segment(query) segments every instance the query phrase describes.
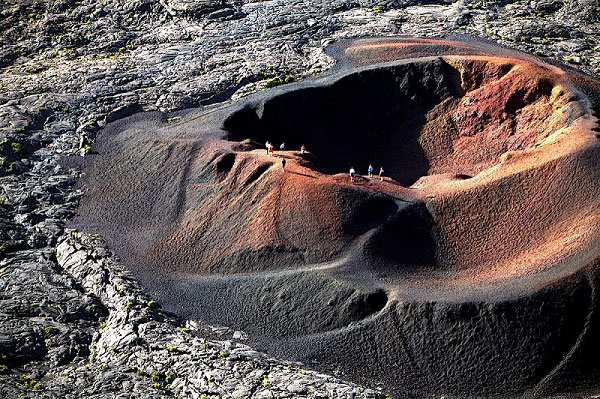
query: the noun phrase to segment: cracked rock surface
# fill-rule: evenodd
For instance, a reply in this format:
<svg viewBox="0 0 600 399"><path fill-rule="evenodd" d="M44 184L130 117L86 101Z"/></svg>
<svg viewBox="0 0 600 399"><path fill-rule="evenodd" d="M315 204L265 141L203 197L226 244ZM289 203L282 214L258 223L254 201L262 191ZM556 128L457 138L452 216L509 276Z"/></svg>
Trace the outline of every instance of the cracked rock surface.
<svg viewBox="0 0 600 399"><path fill-rule="evenodd" d="M18 286L29 290L18 294L8 289L11 299L3 301L3 310L16 317L27 318L25 323L12 319L2 324L4 334L0 343L5 359L13 366L27 364L28 373L11 373L2 378L2 397L17 397L21 394L45 397L105 397L110 394L129 393L126 397L242 397L263 398L304 396L321 397L384 397L376 391L351 385L333 377L303 369L301 365L275 360L244 345L225 338L243 337L243 333L209 327L190 320L184 321L162 313L159 304L144 295L141 288L116 261L97 238L70 230L58 242L55 263L37 259L38 265L25 262L12 264L4 269L3 276L13 276L12 282L25 277L23 267L33 267L40 276L39 281ZM221 339L208 339L209 335ZM49 292L40 292L45 287Z"/></svg>
<svg viewBox="0 0 600 399"><path fill-rule="evenodd" d="M242 344L244 333L163 314L92 232L65 231L65 222L75 214L82 192L74 188L81 171L62 162L65 157L89 152L97 131L107 123L140 111L173 111L231 101L285 81L299 80L331 68L335 62L323 52L323 46L347 37L398 35L434 37L459 34L473 35L530 53L592 75L600 77L600 4L599 0L479 1L401 1L389 0L327 1L95 0L8 0L0 3L0 278L0 397L233 397L240 398L311 397L317 398L384 397L374 382L368 389L322 374L306 370L304 366L270 358Z"/></svg>

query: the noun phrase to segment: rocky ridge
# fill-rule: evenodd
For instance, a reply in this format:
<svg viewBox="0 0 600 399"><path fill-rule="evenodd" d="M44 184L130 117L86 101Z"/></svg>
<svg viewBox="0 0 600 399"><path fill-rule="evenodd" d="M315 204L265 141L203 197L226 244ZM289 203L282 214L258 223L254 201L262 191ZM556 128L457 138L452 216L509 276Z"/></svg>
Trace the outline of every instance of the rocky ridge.
<svg viewBox="0 0 600 399"><path fill-rule="evenodd" d="M416 1L393 1L279 2L174 0L90 1L8 1L0 5L0 184L0 358L0 393L3 397L34 396L101 396L121 392L132 397L226 395L239 388L238 397L278 397L305 395L343 398L346 392L365 397L376 393L313 373L301 373L297 366L275 361L233 342L204 340L202 335L215 333L208 327L183 332L186 322L158 312L143 295L142 288L130 279L94 237L64 231L65 220L75 213L82 192L74 188L80 172L61 165L63 157L77 154L82 133L91 140L103 124L142 110L168 112L227 101L292 80L298 80L329 69L335 62L322 52L323 46L339 38L390 35L439 36L460 33L478 36L568 65L589 74L599 74L600 52L598 35L600 8L599 1L429 1L417 6Z"/></svg>

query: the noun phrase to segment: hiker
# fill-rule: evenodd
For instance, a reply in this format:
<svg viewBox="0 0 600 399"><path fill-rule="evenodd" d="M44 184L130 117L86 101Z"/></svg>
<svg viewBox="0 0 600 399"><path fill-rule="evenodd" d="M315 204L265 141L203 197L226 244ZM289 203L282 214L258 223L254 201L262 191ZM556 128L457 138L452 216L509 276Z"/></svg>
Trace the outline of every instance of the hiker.
<svg viewBox="0 0 600 399"><path fill-rule="evenodd" d="M368 178L370 179L372 178L373 170L373 166L370 164L368 168Z"/></svg>
<svg viewBox="0 0 600 399"><path fill-rule="evenodd" d="M301 146L301 154L305 154L306 152L306 148L304 144Z"/></svg>
<svg viewBox="0 0 600 399"><path fill-rule="evenodd" d="M351 167L349 173L351 183L352 182L354 182L355 171L353 167Z"/></svg>
<svg viewBox="0 0 600 399"><path fill-rule="evenodd" d="M283 157L281 162L282 168L282 170L285 174L286 159L284 158Z"/></svg>
<svg viewBox="0 0 600 399"><path fill-rule="evenodd" d="M384 170L381 166L379 172L379 177L382 182L383 180L383 176Z"/></svg>
<svg viewBox="0 0 600 399"><path fill-rule="evenodd" d="M269 155L270 149L272 147L272 143L271 145L270 141L268 141L265 143L266 151L267 155Z"/></svg>
<svg viewBox="0 0 600 399"><path fill-rule="evenodd" d="M284 151L285 145L285 143L282 143L280 146L280 151Z"/></svg>
<svg viewBox="0 0 600 399"><path fill-rule="evenodd" d="M273 145L270 145L268 149L268 152L269 156L272 156L274 152L273 147Z"/></svg>

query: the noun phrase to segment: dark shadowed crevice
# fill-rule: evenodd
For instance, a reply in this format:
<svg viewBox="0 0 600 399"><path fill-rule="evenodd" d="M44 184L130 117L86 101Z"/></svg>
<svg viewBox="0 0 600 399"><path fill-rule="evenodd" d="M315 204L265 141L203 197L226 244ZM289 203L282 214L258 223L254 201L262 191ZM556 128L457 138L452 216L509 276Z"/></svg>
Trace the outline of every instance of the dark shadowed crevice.
<svg viewBox="0 0 600 399"><path fill-rule="evenodd" d="M217 178L218 181L223 181L231 170L232 169L236 159L235 153L227 153L224 154L216 160Z"/></svg>
<svg viewBox="0 0 600 399"><path fill-rule="evenodd" d="M348 189L346 190L340 190L341 197L347 201L351 216L348 219L341 227L344 232L351 236L358 236L382 224L397 212L398 206L392 198L368 192L360 194L353 190Z"/></svg>
<svg viewBox="0 0 600 399"><path fill-rule="evenodd" d="M393 265L397 268L435 267L437 259L437 229L435 223L426 208L424 203L419 202L403 205L395 215L391 217L381 225L369 240L365 247L365 251L370 258L383 260L386 265Z"/></svg>
<svg viewBox="0 0 600 399"><path fill-rule="evenodd" d="M471 175L463 174L456 174L455 173L454 178L460 180L464 180L472 178L472 176Z"/></svg>
<svg viewBox="0 0 600 399"><path fill-rule="evenodd" d="M505 110L508 114L515 115L516 111L522 108L525 104L524 97L525 99L525 93L522 91L517 91L509 97L505 106Z"/></svg>
<svg viewBox="0 0 600 399"><path fill-rule="evenodd" d="M238 140L242 136L241 132L245 131L250 132L256 132L260 130L260 121L256 111L251 105L246 105L231 113L223 122L223 129L231 133L226 138L229 140Z"/></svg>
<svg viewBox="0 0 600 399"><path fill-rule="evenodd" d="M388 299L387 294L382 290L379 290L367 293L359 292L349 298L343 305L341 310L347 323L354 321L357 321L378 312L386 306Z"/></svg>
<svg viewBox="0 0 600 399"><path fill-rule="evenodd" d="M366 301L366 306L370 313L375 313L383 309L386 305L388 301L388 297L384 290L378 290L367 295Z"/></svg>
<svg viewBox="0 0 600 399"><path fill-rule="evenodd" d="M260 165L259 165L246 180L243 184L243 187L246 187L250 185L254 182L258 180L271 166L271 164L269 163L264 163Z"/></svg>

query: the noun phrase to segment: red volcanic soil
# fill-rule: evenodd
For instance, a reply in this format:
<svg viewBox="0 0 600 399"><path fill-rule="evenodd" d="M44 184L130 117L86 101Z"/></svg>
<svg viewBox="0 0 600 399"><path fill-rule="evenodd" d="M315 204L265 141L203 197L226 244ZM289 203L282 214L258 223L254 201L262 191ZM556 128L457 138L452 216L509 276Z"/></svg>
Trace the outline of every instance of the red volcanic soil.
<svg viewBox="0 0 600 399"><path fill-rule="evenodd" d="M268 91L228 107L186 112L170 123L160 114L142 114L112 124L102 133L86 171L86 192L75 224L103 235L147 286L175 310L250 331L270 350L304 360L315 359L332 367L340 367L359 379L365 375L382 380L394 390L408 396L432 393L433 386L443 386L460 396L569 391L591 386L599 371L585 356L600 352L597 345L586 343L599 322L593 313L600 255L600 145L597 115L600 105L597 83L521 54L484 44L420 39L383 39L350 41L340 51L348 67L325 77ZM285 141L287 150L268 156L263 145L269 139L276 146ZM353 183L347 173L352 166L359 174ZM365 177L369 163L375 168L373 179ZM380 167L385 169L383 181L376 177ZM298 152L304 143L309 153Z"/></svg>
<svg viewBox="0 0 600 399"><path fill-rule="evenodd" d="M417 66L400 65L384 71L358 71L364 86L385 85L411 73L423 72L422 82L405 84L410 96L418 95L418 84L433 84L434 97L421 102L399 97L399 103L413 115L385 102L393 93L381 100L367 97L353 74L331 84L330 93L312 93L310 88L264 101L261 129L253 126L245 108L227 118L231 138L248 140L241 146L231 141L217 141L198 150L188 173L184 213L170 232L145 255L184 273L237 273L298 267L330 261L357 247L374 248L367 256L376 258L399 244L393 217L399 212L398 201L424 200L431 215L416 223L434 222L425 244L417 239L409 249L412 255L386 255L386 273L413 273L425 270L465 270L500 279L547 268L551 263L583 248L597 248L598 230L598 171L587 157L597 146L593 123L583 95L561 83L562 77L540 66L520 60L495 57L450 56ZM361 178L353 185L345 172L352 166L365 175L369 162L386 170L386 182ZM342 97L360 98L366 113L349 123L341 118L351 104L340 105ZM267 139L296 148L269 157L263 149L255 149ZM546 205L557 198L581 198L551 208ZM424 237L409 226L401 225L407 236ZM297 150L303 142L311 152L303 158ZM286 174L279 168L282 157L288 161ZM406 262L406 258L429 258L427 262ZM435 72L442 77L439 82L427 83ZM391 120L376 121L378 111ZM581 234L572 234L575 223ZM593 259L584 258L578 268ZM376 72L391 75L377 78ZM561 234L571 238L567 244Z"/></svg>

